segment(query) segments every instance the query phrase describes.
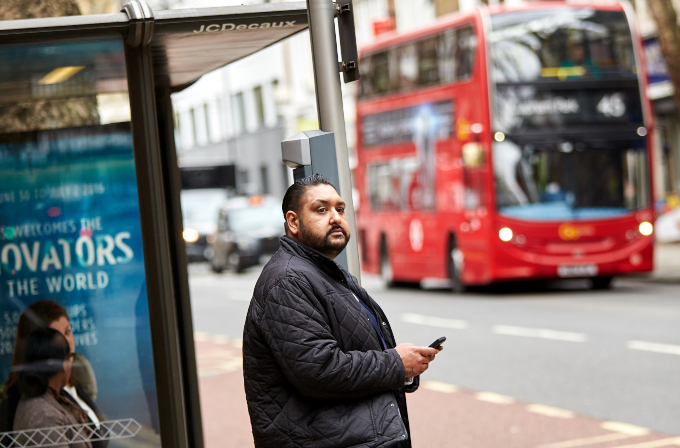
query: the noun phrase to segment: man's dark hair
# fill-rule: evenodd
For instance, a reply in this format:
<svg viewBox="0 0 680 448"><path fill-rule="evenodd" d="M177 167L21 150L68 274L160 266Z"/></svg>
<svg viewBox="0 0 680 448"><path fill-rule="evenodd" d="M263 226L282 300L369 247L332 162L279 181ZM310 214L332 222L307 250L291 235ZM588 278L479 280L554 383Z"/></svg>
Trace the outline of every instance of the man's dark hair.
<svg viewBox="0 0 680 448"><path fill-rule="evenodd" d="M303 178L297 180L289 187L284 196L282 204L282 208L284 219L288 211L293 211L297 213L299 212L300 205L300 201L304 195L307 188L314 186L323 184L332 186L335 190L335 186L325 177L319 174L313 174L313 175ZM287 223L286 226L286 231L287 229Z"/></svg>

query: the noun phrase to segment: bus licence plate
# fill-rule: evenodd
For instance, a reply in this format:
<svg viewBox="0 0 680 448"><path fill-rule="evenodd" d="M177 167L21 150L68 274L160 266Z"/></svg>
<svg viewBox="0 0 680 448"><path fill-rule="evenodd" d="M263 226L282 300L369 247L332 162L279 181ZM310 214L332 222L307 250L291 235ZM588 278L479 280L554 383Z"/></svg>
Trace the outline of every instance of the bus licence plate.
<svg viewBox="0 0 680 448"><path fill-rule="evenodd" d="M558 267L558 275L561 277L587 277L596 276L598 272L598 268L597 265L591 264L586 264L584 265L562 265Z"/></svg>

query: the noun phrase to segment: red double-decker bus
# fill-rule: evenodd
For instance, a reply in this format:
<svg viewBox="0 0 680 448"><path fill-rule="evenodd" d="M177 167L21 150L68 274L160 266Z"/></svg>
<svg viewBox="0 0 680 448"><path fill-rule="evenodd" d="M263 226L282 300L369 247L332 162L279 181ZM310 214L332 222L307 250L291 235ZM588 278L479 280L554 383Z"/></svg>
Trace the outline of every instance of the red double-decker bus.
<svg viewBox="0 0 680 448"><path fill-rule="evenodd" d="M520 7L492 7L446 17L426 29L403 34L388 34L362 51L360 92L357 104L358 165L354 176L360 195L357 219L364 271L382 274L386 282L447 279L454 289L506 280L570 277L592 278L595 289L609 287L612 276L653 269L652 113L645 95L645 71L640 40L630 11L623 4L534 3Z"/></svg>

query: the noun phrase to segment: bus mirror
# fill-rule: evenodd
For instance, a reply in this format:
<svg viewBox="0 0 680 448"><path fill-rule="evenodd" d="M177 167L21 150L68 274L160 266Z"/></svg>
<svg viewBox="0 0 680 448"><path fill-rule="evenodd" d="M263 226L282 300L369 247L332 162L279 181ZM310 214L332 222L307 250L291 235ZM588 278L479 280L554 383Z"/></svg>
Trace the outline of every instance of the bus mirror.
<svg viewBox="0 0 680 448"><path fill-rule="evenodd" d="M466 168L478 168L484 165L485 160L484 156L484 152L481 143L475 142L471 142L463 145L462 150L463 163Z"/></svg>

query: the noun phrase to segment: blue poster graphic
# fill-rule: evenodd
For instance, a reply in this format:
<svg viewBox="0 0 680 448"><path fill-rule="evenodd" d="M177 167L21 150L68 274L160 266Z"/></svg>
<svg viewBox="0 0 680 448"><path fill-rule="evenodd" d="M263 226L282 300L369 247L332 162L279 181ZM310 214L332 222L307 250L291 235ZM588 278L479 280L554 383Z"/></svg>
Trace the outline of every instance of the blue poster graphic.
<svg viewBox="0 0 680 448"><path fill-rule="evenodd" d="M98 392L96 403L106 420L133 418L144 427L136 439L112 440L110 446L159 446L157 404L137 190L131 130L129 122L108 125L0 135L0 383L7 379L11 367L18 317L27 305L39 300L53 299L66 308L74 333L77 352L83 354L91 363L97 380Z"/></svg>

